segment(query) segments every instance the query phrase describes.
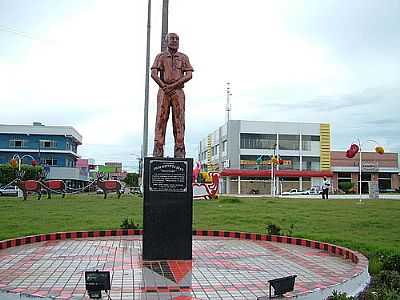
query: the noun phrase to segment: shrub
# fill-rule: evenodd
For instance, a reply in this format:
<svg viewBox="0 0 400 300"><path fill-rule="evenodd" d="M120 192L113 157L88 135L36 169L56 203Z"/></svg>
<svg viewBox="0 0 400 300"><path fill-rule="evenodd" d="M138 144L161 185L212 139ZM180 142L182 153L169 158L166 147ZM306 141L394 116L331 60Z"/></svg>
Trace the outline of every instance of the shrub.
<svg viewBox="0 0 400 300"><path fill-rule="evenodd" d="M327 299L328 300L354 300L355 298L347 295L345 292L339 292L335 290L334 290L331 297L330 295Z"/></svg>
<svg viewBox="0 0 400 300"><path fill-rule="evenodd" d="M266 228L268 236L269 235L281 235L281 229L278 225L272 224L268 224Z"/></svg>
<svg viewBox="0 0 400 300"><path fill-rule="evenodd" d="M294 223L290 224L290 226L288 230L285 234L285 235L289 236L293 236L294 228L294 224L292 224Z"/></svg>
<svg viewBox="0 0 400 300"><path fill-rule="evenodd" d="M349 193L352 192L353 188L353 183L349 182L340 182L339 184L339 188L345 192L345 193Z"/></svg>
<svg viewBox="0 0 400 300"><path fill-rule="evenodd" d="M139 224L135 224L133 219L132 218L128 220L128 218L125 218L120 226L120 228L125 229L139 229Z"/></svg>
<svg viewBox="0 0 400 300"><path fill-rule="evenodd" d="M381 271L377 277L377 283L381 286L387 287L388 289L393 290L399 290L400 292L400 273L396 271L392 271L384 270L385 271Z"/></svg>
<svg viewBox="0 0 400 300"><path fill-rule="evenodd" d="M383 259L383 270L389 270L396 271L400 273L400 254L394 254L386 256Z"/></svg>
<svg viewBox="0 0 400 300"><path fill-rule="evenodd" d="M384 287L376 290L370 290L360 298L363 300L400 300L400 295L398 291L389 289L388 289Z"/></svg>

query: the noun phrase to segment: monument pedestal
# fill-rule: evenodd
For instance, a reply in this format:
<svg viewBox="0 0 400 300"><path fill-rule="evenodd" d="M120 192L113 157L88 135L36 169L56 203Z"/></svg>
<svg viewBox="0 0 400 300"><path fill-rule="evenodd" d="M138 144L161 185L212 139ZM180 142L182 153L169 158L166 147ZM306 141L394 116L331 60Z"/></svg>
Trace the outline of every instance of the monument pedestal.
<svg viewBox="0 0 400 300"><path fill-rule="evenodd" d="M143 260L192 260L192 210L193 198L192 181L193 159L185 158L187 159L146 157L144 161L144 208L143 217L144 223L143 246Z"/></svg>

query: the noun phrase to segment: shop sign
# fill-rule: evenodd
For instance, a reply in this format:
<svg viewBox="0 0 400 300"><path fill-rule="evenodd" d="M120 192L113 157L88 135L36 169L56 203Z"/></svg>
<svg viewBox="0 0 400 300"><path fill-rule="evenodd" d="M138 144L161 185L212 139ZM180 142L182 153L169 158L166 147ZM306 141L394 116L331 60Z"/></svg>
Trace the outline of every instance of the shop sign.
<svg viewBox="0 0 400 300"><path fill-rule="evenodd" d="M377 172L379 168L378 166L378 162L363 162L362 165L362 171L365 172Z"/></svg>

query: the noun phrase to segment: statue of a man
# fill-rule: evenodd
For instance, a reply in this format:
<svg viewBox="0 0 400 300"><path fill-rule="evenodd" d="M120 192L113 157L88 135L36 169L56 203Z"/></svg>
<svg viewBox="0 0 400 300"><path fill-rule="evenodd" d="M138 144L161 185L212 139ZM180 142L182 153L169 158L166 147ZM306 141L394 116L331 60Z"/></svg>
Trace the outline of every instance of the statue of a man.
<svg viewBox="0 0 400 300"><path fill-rule="evenodd" d="M185 158L185 152L184 136L185 128L185 95L183 90L185 82L189 81L192 77L193 69L186 55L177 51L179 47L179 36L175 33L169 33L166 37L167 47L169 48L165 52L158 54L151 68L151 76L158 85L159 89L157 96L157 111L155 129L153 157L164 157L165 134L170 112L170 108L172 108L172 112L173 132L175 141L174 154L174 158Z"/></svg>

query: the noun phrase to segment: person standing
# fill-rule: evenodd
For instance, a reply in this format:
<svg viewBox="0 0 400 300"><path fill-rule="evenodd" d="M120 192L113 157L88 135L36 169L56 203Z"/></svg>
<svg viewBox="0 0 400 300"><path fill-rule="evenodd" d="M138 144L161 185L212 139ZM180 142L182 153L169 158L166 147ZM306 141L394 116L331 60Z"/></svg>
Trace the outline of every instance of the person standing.
<svg viewBox="0 0 400 300"><path fill-rule="evenodd" d="M174 158L185 158L185 146L184 142L185 124L185 95L183 90L184 84L192 78L193 69L189 61L189 57L182 53L177 51L179 47L179 36L175 33L168 33L166 39L168 48L165 52L158 54L151 68L151 77L159 85L159 90L157 96L157 111L155 129L153 157L164 157L165 134L170 112L172 109L172 114L173 132L175 141L174 154Z"/></svg>
<svg viewBox="0 0 400 300"><path fill-rule="evenodd" d="M323 178L322 193L322 199L328 199L328 198L330 183L327 179L326 177Z"/></svg>

